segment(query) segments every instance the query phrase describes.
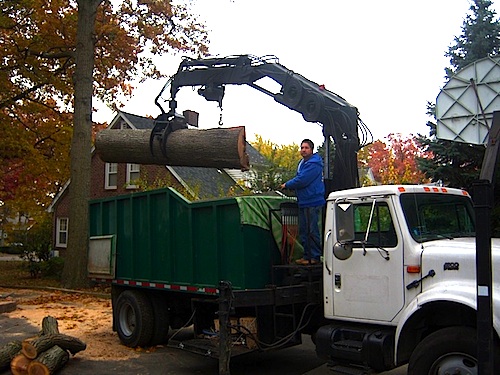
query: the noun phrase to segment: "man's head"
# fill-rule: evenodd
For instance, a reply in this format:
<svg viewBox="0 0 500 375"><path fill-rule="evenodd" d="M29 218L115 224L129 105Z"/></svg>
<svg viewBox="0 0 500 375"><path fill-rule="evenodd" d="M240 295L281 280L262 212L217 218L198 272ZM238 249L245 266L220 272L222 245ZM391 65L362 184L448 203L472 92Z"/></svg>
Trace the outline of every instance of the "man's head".
<svg viewBox="0 0 500 375"><path fill-rule="evenodd" d="M314 143L309 139L304 139L301 143L300 153L303 158L307 158L311 156L313 153L314 147Z"/></svg>

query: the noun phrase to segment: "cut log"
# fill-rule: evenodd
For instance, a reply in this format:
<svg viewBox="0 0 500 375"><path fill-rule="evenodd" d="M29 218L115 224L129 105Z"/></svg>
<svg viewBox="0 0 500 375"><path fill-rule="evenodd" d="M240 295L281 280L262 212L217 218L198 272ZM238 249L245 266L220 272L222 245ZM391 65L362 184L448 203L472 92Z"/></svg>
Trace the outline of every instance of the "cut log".
<svg viewBox="0 0 500 375"><path fill-rule="evenodd" d="M150 138L151 130L111 129L103 130L96 135L95 150L103 161L114 163L126 163L200 167L231 168L245 170L249 170L249 159L246 149L245 127L235 127L233 128L219 128L202 130L196 129L180 129L169 134L166 140L166 157L162 153L159 140L155 139L153 143L153 155L150 150Z"/></svg>
<svg viewBox="0 0 500 375"><path fill-rule="evenodd" d="M33 339L31 340L24 340L22 343L22 354L26 356L27 358L31 359L35 359L37 356L37 350L32 344L32 342L35 340Z"/></svg>
<svg viewBox="0 0 500 375"><path fill-rule="evenodd" d="M10 364L12 374L17 375L24 375L28 374L28 367L31 361L32 360L28 358L22 354L17 354L12 360Z"/></svg>
<svg viewBox="0 0 500 375"><path fill-rule="evenodd" d="M28 375L48 375L53 374L60 369L67 363L69 359L69 355L67 351L58 346L54 346L49 349L43 353L29 364L28 369Z"/></svg>
<svg viewBox="0 0 500 375"><path fill-rule="evenodd" d="M86 349L86 344L77 338L70 336L62 334L50 334L48 335L44 335L32 341L24 341L22 344L22 353L28 358L33 359L37 357L40 353L44 352L54 346L58 346L65 350L68 350L71 354L75 355L77 353Z"/></svg>
<svg viewBox="0 0 500 375"><path fill-rule="evenodd" d="M9 367L10 364L12 359L19 353L22 347L21 342L19 341L12 341L0 348L0 371L1 371Z"/></svg>
<svg viewBox="0 0 500 375"><path fill-rule="evenodd" d="M47 316L43 318L42 323L42 330L41 335L57 334L61 333L59 331L57 319L51 316Z"/></svg>

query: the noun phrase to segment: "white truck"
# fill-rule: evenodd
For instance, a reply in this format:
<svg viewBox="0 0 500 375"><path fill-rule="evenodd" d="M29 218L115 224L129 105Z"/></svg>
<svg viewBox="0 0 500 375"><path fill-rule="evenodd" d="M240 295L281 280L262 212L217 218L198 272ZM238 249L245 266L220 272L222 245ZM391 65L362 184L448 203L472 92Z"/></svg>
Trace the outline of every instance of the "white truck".
<svg viewBox="0 0 500 375"><path fill-rule="evenodd" d="M325 229L323 290L324 294L324 315L329 322L318 329L315 340L318 354L340 364L357 362L381 370L409 362L408 374L477 374L476 349L476 257L474 215L471 199L466 191L434 186L402 186L367 187L334 192L328 198ZM493 279L495 346L498 353L500 292L498 267L494 267ZM500 240L492 239L493 265L499 265Z"/></svg>
<svg viewBox="0 0 500 375"><path fill-rule="evenodd" d="M222 102L225 84L246 84L272 97L278 102L302 114L306 121L322 123L325 140L335 139L335 167L331 176L327 157L325 163L325 183L328 194L324 224L323 264L298 266L280 251L288 248L269 240L274 229L270 219L276 215L276 197L265 204L231 198L209 202L187 202L171 191L148 192L90 202L91 245L90 263L98 266L93 278L112 282L113 325L123 343L130 346L150 345L167 341L171 345L219 359L219 375L229 375L229 357L254 350L270 350L301 344L301 334L310 334L316 346L317 355L331 362L331 370L337 374L367 374L391 369L408 363L408 375L478 374L482 361L478 358L477 335L483 325L478 323L476 268L476 224L472 201L467 191L437 186L394 185L358 188L357 153L359 147L357 110L339 96L287 69L274 60L263 60L244 55L225 58L185 60L170 81L169 113L162 111L151 134L150 143L159 141L165 154L166 137L176 128L175 96L180 87L204 85L197 91L208 100ZM493 271L493 357L499 367L500 304L499 241L491 240ZM169 328L177 329L194 324L195 338L179 341L167 336ZM264 77L270 77L282 86L280 92L274 93L256 84ZM282 220L281 239L286 242L289 232ZM329 142L325 142L325 155L330 155Z"/></svg>
<svg viewBox="0 0 500 375"><path fill-rule="evenodd" d="M291 204L278 198L230 198L201 202L186 202L169 189L133 194L91 202L91 250L90 263L99 267L95 277L103 277L112 284L113 326L123 344L133 347L167 343L172 346L219 359L220 374L229 374L229 357L251 351L278 349L300 344L304 333L311 335L318 355L329 361L334 374L368 374L387 370L409 363L408 375L478 374L477 341L475 220L472 202L468 193L463 190L432 186L395 185L357 188L330 193L327 201L324 228L323 264L301 266L284 261L275 242L271 240L272 224L265 221L276 215L276 206ZM500 326L498 269L500 242L493 238L494 357L498 359ZM179 340L168 335L169 328L179 329L193 324L196 337ZM260 220L259 228L250 222L251 217L239 218L247 208ZM104 241L108 241L110 252L105 256ZM291 217L288 206L281 213ZM197 233L193 238L184 233Z"/></svg>

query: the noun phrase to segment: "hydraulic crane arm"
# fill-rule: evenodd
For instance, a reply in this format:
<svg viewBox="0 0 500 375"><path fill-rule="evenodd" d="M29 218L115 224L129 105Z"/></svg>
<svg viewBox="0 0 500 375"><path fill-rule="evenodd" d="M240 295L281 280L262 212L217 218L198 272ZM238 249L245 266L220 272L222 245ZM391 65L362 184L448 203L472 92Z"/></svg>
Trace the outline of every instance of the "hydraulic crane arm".
<svg viewBox="0 0 500 375"><path fill-rule="evenodd" d="M259 58L248 55L239 55L220 58L188 59L183 60L174 76L172 76L155 100L162 112L152 133L152 139L165 137L169 131L175 130L175 126L170 128L166 124L171 124L174 118L177 105L175 98L180 88L186 86L200 86L198 93L210 101L215 101L222 105L225 85L230 84L241 85L245 84L272 97L279 103L302 114L305 121L322 123L325 140L325 155L330 155L329 147L331 138L335 145L335 167L331 174L329 158L325 157L325 183L327 192L359 186L357 166L357 152L360 147L358 132L358 110L342 98L324 87L313 82L279 64L275 57ZM257 84L260 79L268 76L280 85L280 90L275 93ZM157 101L167 87L170 86L169 110L167 114Z"/></svg>

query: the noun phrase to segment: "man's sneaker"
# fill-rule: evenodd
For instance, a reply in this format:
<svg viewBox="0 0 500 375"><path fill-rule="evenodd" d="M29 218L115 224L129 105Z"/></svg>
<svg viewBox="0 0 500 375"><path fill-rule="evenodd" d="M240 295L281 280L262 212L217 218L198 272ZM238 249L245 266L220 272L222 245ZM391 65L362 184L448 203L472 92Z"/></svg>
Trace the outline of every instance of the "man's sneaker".
<svg viewBox="0 0 500 375"><path fill-rule="evenodd" d="M296 260L296 264L303 265L314 265L320 263L320 261L315 259L307 259L301 258Z"/></svg>
<svg viewBox="0 0 500 375"><path fill-rule="evenodd" d="M297 259L296 262L295 260L296 264L303 265L307 265L309 264L309 260L308 259L300 258L301 259Z"/></svg>

